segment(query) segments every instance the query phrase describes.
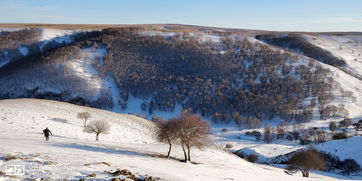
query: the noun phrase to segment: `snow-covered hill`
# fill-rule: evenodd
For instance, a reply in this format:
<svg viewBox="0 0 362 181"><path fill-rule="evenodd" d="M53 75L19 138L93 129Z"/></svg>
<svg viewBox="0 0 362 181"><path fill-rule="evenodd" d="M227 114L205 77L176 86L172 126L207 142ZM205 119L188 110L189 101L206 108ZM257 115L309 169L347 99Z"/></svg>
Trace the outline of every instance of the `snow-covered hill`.
<svg viewBox="0 0 362 181"><path fill-rule="evenodd" d="M341 86L345 91L350 91L356 99L355 101L341 99L337 98L334 102L336 104L344 104L350 112L350 117L358 119L362 118L362 54L362 35L304 35L305 39L313 44L331 53L335 56L345 61L346 65L343 67L336 67L321 63L324 67L330 69L333 73L333 77Z"/></svg>
<svg viewBox="0 0 362 181"><path fill-rule="evenodd" d="M358 75L362 76L362 35L314 35L316 36L308 35L303 36L313 44L330 52L336 57L341 58L345 61L347 65L347 69Z"/></svg>
<svg viewBox="0 0 362 181"><path fill-rule="evenodd" d="M238 93L231 92L236 88L248 92L259 94L284 103L277 105L267 106L260 108L264 114L276 113L284 111L266 111L272 107L281 107L288 102L294 102L286 112L313 111L314 120L319 120L319 110L327 106L318 102L312 107L308 107L313 99L317 100L324 94L329 100L329 92L333 92L334 100L330 104L335 105L344 104L344 108L350 112L348 116L356 120L362 117L362 81L337 67L322 63L297 51L292 51L256 39L256 35L267 33L262 31L234 30L176 25L155 25L142 28L136 31L141 36L154 38L145 38L149 43L160 37L168 39L162 43L173 42L172 46L187 42L199 48L205 46L210 50L207 55L197 52L198 58L184 64L178 64L183 61L168 62L173 59L185 59L184 55L194 54L188 49L179 52L167 53L172 50L163 50L165 44L150 45L143 49L136 48L145 45L132 40L136 35L125 42L121 39L109 44L121 35L123 30L111 31L82 27L71 28L52 26L40 26L28 32L29 36L23 42L33 42L25 47L24 43L12 44L15 35L7 38L9 46L16 47L11 53L5 46L0 51L0 67L7 65L0 70L0 98L19 98L24 97L60 100L104 109L120 113L134 113L141 114L148 118L156 116L167 118L175 116L184 108L190 108L205 115L209 119L218 119L215 115L222 111L223 122L230 122L233 112L238 112L253 117L247 113L239 101L227 101L219 106L217 102L228 98L237 99ZM334 55L345 59L348 64L348 69L357 74L360 70L361 37L357 34L339 36L316 33L300 33L304 40L329 51ZM199 88L199 84L180 88L180 83L172 79L180 75L174 73L178 71L176 67L185 68L182 72L187 72L195 68L196 72L206 72L220 67L220 72L200 76L205 78L199 82L211 82ZM218 62L209 62L214 68L207 68L208 64L198 67L192 63L203 59L206 55L218 59L223 55L222 64L230 63L228 70L223 70ZM291 100L280 101L273 95L268 95L271 90L262 90L273 86L268 85L268 81L282 85L271 88L283 98L301 97L299 101ZM226 88L234 88L225 93L227 89L216 94L214 89L220 84L225 84ZM314 72L318 67L332 72L315 76L322 71ZM190 75L181 75L182 79L178 78L182 83ZM16 64L9 56L22 60ZM225 80L220 83L212 83L221 77ZM283 112L282 115L270 114L274 117L287 117ZM318 87L326 86L326 93L320 93L322 89ZM50 51L46 53L41 51L42 47L46 47ZM329 82L340 86L331 89ZM132 83L140 84L144 87L142 91L139 85L132 85ZM222 69L227 76L219 75ZM281 36L289 34L274 32ZM9 29L2 29L2 32L10 32ZM13 33L25 29L14 29ZM195 97L202 99L194 103ZM300 86L299 91L291 88ZM175 67L176 71L167 72ZM288 87L288 83L297 85ZM203 96L190 97L194 94ZM154 46L160 48L153 51ZM233 70L231 69L236 66L241 66ZM305 76L301 73L308 71ZM91 36L92 32L98 35ZM253 100L251 104L259 101ZM244 95L249 98L254 96ZM122 44L127 46L120 48ZM292 95L295 91L298 95ZM175 43L176 39L181 42ZM162 86L153 86L158 84ZM286 91L281 89L290 89Z"/></svg>
<svg viewBox="0 0 362 181"><path fill-rule="evenodd" d="M327 104L337 106L341 104L345 107L349 114L344 116L352 118L355 120L362 118L362 68L362 61L361 57L362 49L362 35L359 33L292 33L281 33L258 35L256 37L270 45L272 45L284 50L293 52L293 54L312 59L316 61L322 67L330 71L330 74L325 78L332 78L335 82L335 88L332 90L334 99Z"/></svg>
<svg viewBox="0 0 362 181"><path fill-rule="evenodd" d="M361 150L362 140L362 136L357 136L346 139L330 141L316 145L315 148L337 156L342 160L347 159L353 159L361 165L362 165L362 157Z"/></svg>
<svg viewBox="0 0 362 181"><path fill-rule="evenodd" d="M155 126L152 122L127 114L121 114L59 102L31 99L17 99L13 100L0 100L0 125L1 129L0 136L0 166L3 170L7 165L25 165L25 176L11 177L0 175L0 180L16 180L24 178L28 178L40 180L40 178L53 179L67 179L78 180L95 172L97 179L110 179L114 177L104 171L120 169L127 169L138 175L149 175L160 178L160 180L170 180L174 181L181 180L258 180L276 181L291 180L339 180L342 176L330 175L323 173L312 173L310 178L302 178L300 174L291 176L284 173L282 169L269 166L249 163L237 157L214 146L201 150L192 150L193 160L200 164L187 164L171 159L160 158L156 155L164 154L167 150L167 145L158 143L152 134ZM82 132L82 122L75 116L82 111L87 111L91 113L91 120L103 119L111 123L111 132L107 135L100 135L100 141L94 141L94 135ZM49 142L45 141L41 131L47 126L53 133ZM180 158L182 154L180 148L176 147L172 152L171 156Z"/></svg>

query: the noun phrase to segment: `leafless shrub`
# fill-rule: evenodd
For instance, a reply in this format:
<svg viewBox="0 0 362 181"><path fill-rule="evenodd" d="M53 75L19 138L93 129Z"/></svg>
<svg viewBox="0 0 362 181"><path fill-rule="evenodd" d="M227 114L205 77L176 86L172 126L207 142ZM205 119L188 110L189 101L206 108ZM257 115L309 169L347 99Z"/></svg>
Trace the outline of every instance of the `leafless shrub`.
<svg viewBox="0 0 362 181"><path fill-rule="evenodd" d="M331 122L330 121L329 126L330 131L334 132L337 128L337 124L335 122Z"/></svg>
<svg viewBox="0 0 362 181"><path fill-rule="evenodd" d="M255 154L252 154L248 155L246 159L248 159L246 160L253 163L256 162L258 160L258 156Z"/></svg>
<svg viewBox="0 0 362 181"><path fill-rule="evenodd" d="M333 135L332 138L333 140L337 140L349 138L348 137L345 133L337 133Z"/></svg>
<svg viewBox="0 0 362 181"><path fill-rule="evenodd" d="M225 146L226 149L231 150L229 149L233 148L233 145L229 143L228 142Z"/></svg>
<svg viewBox="0 0 362 181"><path fill-rule="evenodd" d="M86 127L87 123L87 121L91 116L89 112L82 112L77 114L77 118L81 119L83 122L83 127Z"/></svg>
<svg viewBox="0 0 362 181"><path fill-rule="evenodd" d="M169 144L169 149L166 158L169 158L172 147L172 143L176 141L177 141L177 135L176 124L172 121L165 122L164 120L158 119L159 128L157 133L157 137L158 141L163 142Z"/></svg>
<svg viewBox="0 0 362 181"><path fill-rule="evenodd" d="M95 133L96 135L96 141L100 140L99 139L99 134L103 133L104 134L108 134L110 130L110 124L108 122L101 120L97 120L99 121L92 121L87 125L84 128L84 132L89 133Z"/></svg>
<svg viewBox="0 0 362 181"><path fill-rule="evenodd" d="M326 131L322 130L318 130L316 133L316 140L318 143L322 143L327 141L329 137L329 135Z"/></svg>

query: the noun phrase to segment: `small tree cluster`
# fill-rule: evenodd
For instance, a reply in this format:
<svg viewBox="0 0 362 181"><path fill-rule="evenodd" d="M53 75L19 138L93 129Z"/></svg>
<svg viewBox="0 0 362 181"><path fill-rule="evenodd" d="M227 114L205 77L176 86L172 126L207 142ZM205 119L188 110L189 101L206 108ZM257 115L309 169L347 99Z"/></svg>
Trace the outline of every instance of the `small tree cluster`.
<svg viewBox="0 0 362 181"><path fill-rule="evenodd" d="M345 159L342 163L342 174L351 175L349 174L357 172L361 171L361 168L359 164L353 159Z"/></svg>
<svg viewBox="0 0 362 181"><path fill-rule="evenodd" d="M342 127L340 128L344 127L346 129L350 126L352 125L352 120L349 118L345 118L345 119L339 122L339 127Z"/></svg>
<svg viewBox="0 0 362 181"><path fill-rule="evenodd" d="M319 154L321 158L325 161L326 165L326 171L329 172L333 170L337 171L341 171L342 174L348 175L361 171L361 168L359 164L353 159L348 158L342 161L339 158L339 157L323 151L320 151Z"/></svg>
<svg viewBox="0 0 362 181"><path fill-rule="evenodd" d="M247 117L241 116L239 112L233 112L232 114L232 118L233 118L235 123L239 126L246 127L244 128L252 129L259 128L261 125L261 120L259 118L251 117Z"/></svg>
<svg viewBox="0 0 362 181"><path fill-rule="evenodd" d="M312 169L322 170L325 169L325 163L320 157L317 151L313 150L304 150L306 151L301 151L294 154L288 161L288 162L290 165L289 169L294 170L292 169L297 169L301 171L303 177L309 177L309 171Z"/></svg>
<svg viewBox="0 0 362 181"><path fill-rule="evenodd" d="M255 130L251 132L250 135L254 136L256 140L257 141L261 141L261 136L262 134L258 131Z"/></svg>
<svg viewBox="0 0 362 181"><path fill-rule="evenodd" d="M108 134L110 130L110 125L107 121L101 120L92 121L88 123L88 121L91 117L91 114L88 112L81 112L77 114L77 118L81 119L83 123L83 131L87 133L92 133L96 134L96 141L99 141L99 136L101 133L106 134Z"/></svg>
<svg viewBox="0 0 362 181"><path fill-rule="evenodd" d="M271 143L273 140L273 136L271 132L271 128L269 123L266 123L264 129L264 141L267 143Z"/></svg>
<svg viewBox="0 0 362 181"><path fill-rule="evenodd" d="M362 120L357 121L359 122L353 124L354 127L356 131L358 131L362 130Z"/></svg>
<svg viewBox="0 0 362 181"><path fill-rule="evenodd" d="M330 122L329 125L329 130L333 132L337 129L337 124L334 122Z"/></svg>
<svg viewBox="0 0 362 181"><path fill-rule="evenodd" d="M286 134L286 130L284 122L280 123L276 128L277 135L277 139L284 139Z"/></svg>
<svg viewBox="0 0 362 181"><path fill-rule="evenodd" d="M332 138L333 140L337 140L349 138L348 137L345 133L337 133L333 135Z"/></svg>
<svg viewBox="0 0 362 181"><path fill-rule="evenodd" d="M201 148L209 144L210 142L209 136L210 126L207 122L201 120L201 118L199 115L193 114L187 111L183 111L179 117L174 118L170 120L166 123L161 125L158 133L157 133L159 141L163 142L167 142L169 145L169 149L167 157L168 157L172 147L172 143L180 143L184 154L184 161L186 162L191 161L191 148L194 147Z"/></svg>

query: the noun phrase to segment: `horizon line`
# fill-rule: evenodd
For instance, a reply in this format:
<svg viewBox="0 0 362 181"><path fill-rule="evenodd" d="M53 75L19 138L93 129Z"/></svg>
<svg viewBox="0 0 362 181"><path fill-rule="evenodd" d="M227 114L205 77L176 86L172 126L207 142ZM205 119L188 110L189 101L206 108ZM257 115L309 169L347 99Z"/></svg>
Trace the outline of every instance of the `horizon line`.
<svg viewBox="0 0 362 181"><path fill-rule="evenodd" d="M54 26L58 25L65 26L78 26L76 25L85 26L137 26L160 26L164 25L179 26L199 27L212 28L216 28L224 30L228 30L233 31L231 30L248 31L259 31L270 32L301 33L362 33L362 31L353 31L355 30L349 31L305 31L301 30L301 31L281 30L277 30L255 29L238 28L228 27L220 27L216 26L200 25L191 24L171 23L160 23L138 24L114 24L108 23L100 24L78 23L15 23L1 23L0 21L0 28L20 28L16 26ZM5 25L10 25L15 27L4 27L2 26L7 26ZM57 27L53 27L53 28L57 29Z"/></svg>

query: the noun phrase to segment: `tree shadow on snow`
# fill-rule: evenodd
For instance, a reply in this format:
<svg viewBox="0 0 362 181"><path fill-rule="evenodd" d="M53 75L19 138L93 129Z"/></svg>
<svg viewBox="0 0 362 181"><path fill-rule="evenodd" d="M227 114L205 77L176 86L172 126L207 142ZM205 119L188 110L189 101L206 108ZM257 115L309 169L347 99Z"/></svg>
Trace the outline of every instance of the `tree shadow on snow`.
<svg viewBox="0 0 362 181"><path fill-rule="evenodd" d="M141 156L145 157L149 155L145 154L144 154L132 151L122 150L118 150L110 148L98 147L86 145L74 144L63 144L57 143L59 144L53 144L53 146L61 147L66 148L70 148L75 149L88 151L105 153L110 154L118 154L136 156Z"/></svg>
<svg viewBox="0 0 362 181"><path fill-rule="evenodd" d="M67 121L69 120L58 118L52 118L49 120L53 120L52 121L61 123L72 124Z"/></svg>
<svg viewBox="0 0 362 181"><path fill-rule="evenodd" d="M173 160L181 162L185 162L185 160L183 159L171 156L168 158L167 158L165 154L153 153L154 154L150 154L148 155L152 157L159 158ZM201 163L197 163L199 162L190 161L192 162L188 162L194 164L194 165L203 164Z"/></svg>
<svg viewBox="0 0 362 181"><path fill-rule="evenodd" d="M316 171L311 171L314 173L326 176L331 177L342 180L362 180L362 176L358 175L359 176L354 175L356 176L351 176L343 175L335 173L330 172Z"/></svg>

